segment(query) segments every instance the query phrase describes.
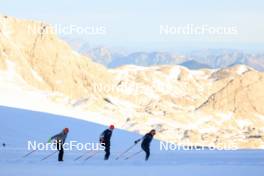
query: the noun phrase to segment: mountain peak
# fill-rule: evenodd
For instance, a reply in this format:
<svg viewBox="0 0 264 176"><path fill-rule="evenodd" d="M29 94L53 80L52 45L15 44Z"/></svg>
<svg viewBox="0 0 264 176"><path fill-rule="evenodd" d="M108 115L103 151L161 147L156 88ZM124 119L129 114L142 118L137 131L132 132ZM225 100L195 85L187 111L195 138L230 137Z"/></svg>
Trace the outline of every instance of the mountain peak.
<svg viewBox="0 0 264 176"><path fill-rule="evenodd" d="M108 78L107 70L101 65L94 63L90 59L79 54L74 51L63 41L56 36L51 26L45 24L40 22L35 22L28 20L20 20L10 17L1 17L0 36L0 52L1 50L0 64L2 68L6 68L6 60L14 63L17 73L29 84L45 90L59 91L71 97L79 97L85 95L91 87L91 85L104 75L106 79ZM34 75L38 75L43 81L40 82Z"/></svg>

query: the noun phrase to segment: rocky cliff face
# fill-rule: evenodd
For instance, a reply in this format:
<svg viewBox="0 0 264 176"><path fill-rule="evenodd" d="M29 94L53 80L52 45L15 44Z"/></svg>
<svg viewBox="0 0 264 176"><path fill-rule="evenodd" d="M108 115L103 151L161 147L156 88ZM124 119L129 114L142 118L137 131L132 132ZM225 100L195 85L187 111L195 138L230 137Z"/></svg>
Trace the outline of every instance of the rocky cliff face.
<svg viewBox="0 0 264 176"><path fill-rule="evenodd" d="M263 74L243 65L238 65L227 69L211 70L206 69L193 71L181 66L168 66L142 67L129 65L114 69L107 69L101 65L92 62L90 58L82 56L75 52L64 42L56 37L50 26L44 23L25 20L20 20L10 17L0 16L0 54L1 96L7 93L3 91L9 91L11 97L16 101L11 92L18 89L22 92L32 91L32 89L47 93L50 101L62 104L69 109L73 109L83 112L95 112L107 117L120 128L144 133L155 127L158 131L158 138L164 140L177 143L181 145L198 145L248 148L259 148L264 146L263 128L264 124L264 110L263 106L264 100L263 88L264 88ZM88 115L85 120L93 120ZM52 96L59 92L60 97ZM109 123L102 119L101 123ZM34 101L29 98L25 101ZM3 106L5 101L0 101Z"/></svg>
<svg viewBox="0 0 264 176"><path fill-rule="evenodd" d="M230 80L229 82L218 91L211 95L198 109L210 110L217 111L227 112L231 112L239 116L246 116L252 114L264 114L264 109L261 103L264 98L264 92L262 91L264 83L263 75L253 70L245 72L240 76Z"/></svg>
<svg viewBox="0 0 264 176"><path fill-rule="evenodd" d="M2 70L7 68L6 61L10 61L16 65L16 70L28 84L41 89L61 92L73 98L77 98L92 93L91 85L101 81L107 81L110 75L104 67L98 64L92 63L90 59L80 55L75 52L64 42L58 38L56 36L52 28L48 25L44 23L25 20L18 20L14 18L1 16L0 19L1 24L0 33L0 48L1 54L0 61Z"/></svg>

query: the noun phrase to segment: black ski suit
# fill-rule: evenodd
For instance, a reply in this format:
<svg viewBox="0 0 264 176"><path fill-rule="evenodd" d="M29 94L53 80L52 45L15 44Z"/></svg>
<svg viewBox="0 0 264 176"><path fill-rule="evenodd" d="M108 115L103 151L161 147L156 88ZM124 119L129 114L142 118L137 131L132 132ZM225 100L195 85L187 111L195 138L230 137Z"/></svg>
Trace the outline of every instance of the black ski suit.
<svg viewBox="0 0 264 176"><path fill-rule="evenodd" d="M111 142L110 142L112 134L112 130L108 129L105 129L107 130L103 131L100 137L100 141L101 145L105 147L105 154L104 159L107 160L109 159L110 154L110 150Z"/></svg>
<svg viewBox="0 0 264 176"><path fill-rule="evenodd" d="M63 161L63 157L64 153L63 145L65 142L67 135L68 134L63 132L65 131L60 132L62 133L57 134L52 137L51 136L51 140L55 139L57 144L57 150L59 151L58 160L59 161Z"/></svg>
<svg viewBox="0 0 264 176"><path fill-rule="evenodd" d="M151 133L147 133L142 139L143 140L141 144L141 147L146 154L145 160L147 161L149 159L150 153L150 144L153 138L153 135Z"/></svg>

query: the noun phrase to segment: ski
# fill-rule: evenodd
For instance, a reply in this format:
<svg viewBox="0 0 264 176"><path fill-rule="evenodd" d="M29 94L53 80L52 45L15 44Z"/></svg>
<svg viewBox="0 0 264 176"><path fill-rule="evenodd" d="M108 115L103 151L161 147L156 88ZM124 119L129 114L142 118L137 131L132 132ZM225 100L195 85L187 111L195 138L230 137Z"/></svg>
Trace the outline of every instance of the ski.
<svg viewBox="0 0 264 176"><path fill-rule="evenodd" d="M128 148L118 156L115 158L116 160L120 159L120 158L134 147L138 144L137 143L135 144L134 144Z"/></svg>
<svg viewBox="0 0 264 176"><path fill-rule="evenodd" d="M41 161L45 160L53 155L58 152L57 150L53 152L45 157L41 159Z"/></svg>
<svg viewBox="0 0 264 176"><path fill-rule="evenodd" d="M133 157L141 153L143 151L141 150L137 152L130 155L123 160L126 160L131 159Z"/></svg>
<svg viewBox="0 0 264 176"><path fill-rule="evenodd" d="M38 150L34 150L32 151L31 151L23 156L21 157L24 158L25 158L33 153L37 151Z"/></svg>
<svg viewBox="0 0 264 176"><path fill-rule="evenodd" d="M87 154L93 151L91 150L89 151L87 151L81 155L75 158L74 161L76 161L80 159Z"/></svg>

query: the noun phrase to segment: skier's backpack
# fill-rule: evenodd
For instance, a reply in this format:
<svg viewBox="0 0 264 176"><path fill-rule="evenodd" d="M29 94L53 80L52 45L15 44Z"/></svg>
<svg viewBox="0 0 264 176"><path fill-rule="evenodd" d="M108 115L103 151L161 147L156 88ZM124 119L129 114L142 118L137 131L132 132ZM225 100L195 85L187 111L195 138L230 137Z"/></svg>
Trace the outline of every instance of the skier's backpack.
<svg viewBox="0 0 264 176"><path fill-rule="evenodd" d="M105 143L105 138L104 140L105 136L105 132L102 132L100 136L99 141L101 143Z"/></svg>

